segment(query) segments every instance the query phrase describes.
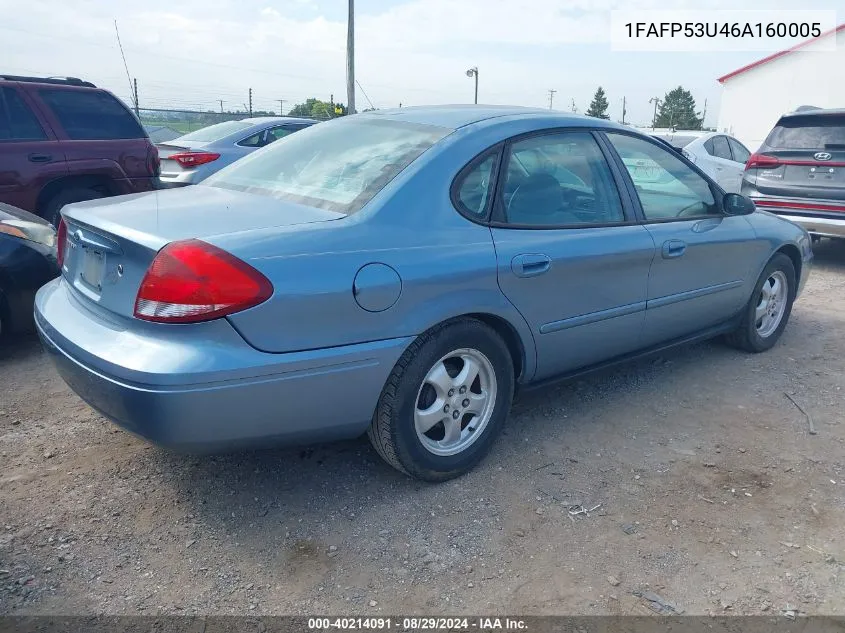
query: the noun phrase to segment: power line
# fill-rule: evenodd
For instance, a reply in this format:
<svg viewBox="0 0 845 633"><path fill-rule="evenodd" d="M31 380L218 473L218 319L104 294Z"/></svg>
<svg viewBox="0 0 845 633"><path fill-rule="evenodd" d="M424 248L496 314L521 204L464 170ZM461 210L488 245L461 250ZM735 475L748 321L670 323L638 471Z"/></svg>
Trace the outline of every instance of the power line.
<svg viewBox="0 0 845 633"><path fill-rule="evenodd" d="M115 18L114 25L118 44L123 61L124 66L126 73L127 80L129 83L130 89L130 93L133 93L133 85L129 71L128 66L123 48L120 39L117 21ZM134 92L134 94L137 94L137 83L136 81ZM138 103L136 98L134 104L137 110Z"/></svg>

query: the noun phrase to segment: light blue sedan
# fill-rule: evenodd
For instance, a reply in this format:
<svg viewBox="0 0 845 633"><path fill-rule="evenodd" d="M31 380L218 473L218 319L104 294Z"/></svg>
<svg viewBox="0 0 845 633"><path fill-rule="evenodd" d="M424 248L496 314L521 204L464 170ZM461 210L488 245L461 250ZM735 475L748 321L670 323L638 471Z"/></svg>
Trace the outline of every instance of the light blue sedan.
<svg viewBox="0 0 845 633"><path fill-rule="evenodd" d="M366 432L383 459L399 470L424 480L445 480L471 469L489 450L504 425L516 389L594 369L681 343L722 335L749 353L767 350L779 340L812 266L809 235L796 225L756 209L747 198L725 193L689 162L652 138L603 120L534 109L453 106L372 112L323 123L282 139L217 173L199 186L67 205L60 228L62 276L37 293L36 323L62 377L85 401L126 429L159 445L192 452L349 438ZM644 160L660 172L646 177L628 167Z"/></svg>

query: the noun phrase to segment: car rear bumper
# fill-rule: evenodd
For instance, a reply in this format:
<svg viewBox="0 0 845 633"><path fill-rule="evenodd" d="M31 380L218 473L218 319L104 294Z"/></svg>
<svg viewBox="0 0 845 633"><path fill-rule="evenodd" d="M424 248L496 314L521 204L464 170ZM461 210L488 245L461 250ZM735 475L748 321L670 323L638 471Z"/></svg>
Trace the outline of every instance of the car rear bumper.
<svg viewBox="0 0 845 633"><path fill-rule="evenodd" d="M412 339L406 338L303 352L271 354L252 349L225 319L187 326L152 324L102 315L83 304L61 278L44 286L36 295L35 318L38 333L62 378L87 403L125 429L157 445L190 452L213 452L356 437L366 430L391 369Z"/></svg>
<svg viewBox="0 0 845 633"><path fill-rule="evenodd" d="M763 210L768 211L802 226L811 234L828 237L845 238L845 205L841 201L815 200L788 198L751 197L757 208Z"/></svg>

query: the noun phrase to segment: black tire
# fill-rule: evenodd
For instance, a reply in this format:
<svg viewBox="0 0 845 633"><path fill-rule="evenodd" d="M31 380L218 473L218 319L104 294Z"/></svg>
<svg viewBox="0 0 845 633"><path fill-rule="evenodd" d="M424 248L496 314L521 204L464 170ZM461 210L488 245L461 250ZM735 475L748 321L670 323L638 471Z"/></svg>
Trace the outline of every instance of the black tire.
<svg viewBox="0 0 845 633"><path fill-rule="evenodd" d="M417 479L434 482L445 481L466 473L482 460L501 431L509 412L514 392L514 368L512 359L506 344L494 330L480 321L469 318L461 318L438 325L422 335L411 344L396 364L383 389L368 433L369 439L382 458L393 467ZM490 362L497 384L495 401L491 416L478 437L461 452L449 456L437 455L425 448L416 431L414 415L419 393L427 374L441 358L460 348L480 351Z"/></svg>
<svg viewBox="0 0 845 633"><path fill-rule="evenodd" d="M747 305L744 309L741 323L737 329L727 336L727 341L733 346L752 353L757 353L769 350L777 343L789 319L797 288L795 268L790 258L782 253L777 253L771 259L761 274L757 282ZM758 330L755 315L760 299L763 286L776 270L782 272L787 282L787 289L785 310L776 329L765 337L761 336Z"/></svg>
<svg viewBox="0 0 845 633"><path fill-rule="evenodd" d="M69 187L61 190L46 202L42 211L42 217L53 224L54 227L58 227L61 209L66 205L71 203L103 198L105 195L101 192L91 188L79 187Z"/></svg>
<svg viewBox="0 0 845 633"><path fill-rule="evenodd" d="M2 289L0 289L0 345L2 345L6 339L8 339L11 332L11 325L8 307Z"/></svg>

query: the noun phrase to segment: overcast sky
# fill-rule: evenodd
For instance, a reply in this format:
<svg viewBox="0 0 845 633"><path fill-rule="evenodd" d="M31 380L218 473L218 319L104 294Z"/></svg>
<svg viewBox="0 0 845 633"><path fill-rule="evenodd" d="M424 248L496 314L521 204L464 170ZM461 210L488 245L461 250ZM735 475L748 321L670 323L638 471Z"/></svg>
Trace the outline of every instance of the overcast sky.
<svg viewBox="0 0 845 633"><path fill-rule="evenodd" d="M767 54L758 52L682 53L651 53L611 52L609 38L611 9L703 8L703 3L684 0L356 0L356 77L375 107L472 102L473 81L464 74L470 66L479 66L479 101L548 107L548 89L555 89L555 109L569 109L573 98L579 111L584 112L598 84L607 91L612 119L620 119L623 95L628 98L628 121L645 124L651 120L650 96L661 96L679 84L692 91L700 110L707 98L707 125L716 125L720 92L718 77ZM116 40L113 20L117 18L130 75L138 78L141 106L219 109L221 98L226 109L243 108L252 87L255 109L279 109L279 99L285 99L285 108L310 96L345 101L346 0L53 0L0 0L0 73L82 76L128 100L128 81ZM796 9L792 0L710 0L706 8ZM837 9L843 0L811 0L812 9ZM355 95L359 110L370 104L360 88Z"/></svg>

